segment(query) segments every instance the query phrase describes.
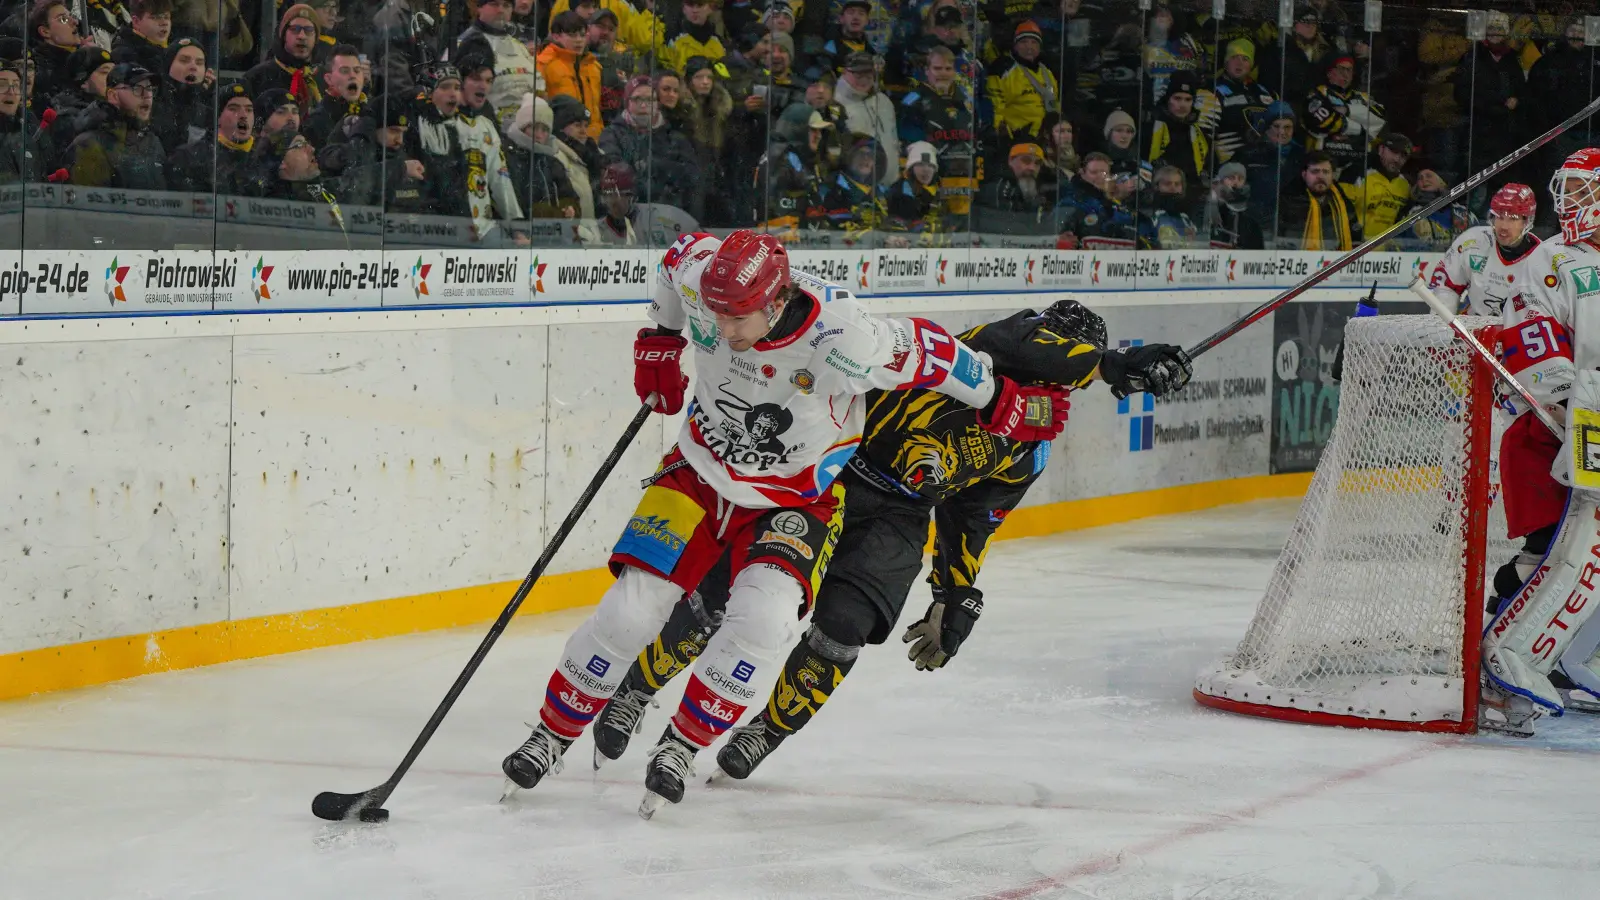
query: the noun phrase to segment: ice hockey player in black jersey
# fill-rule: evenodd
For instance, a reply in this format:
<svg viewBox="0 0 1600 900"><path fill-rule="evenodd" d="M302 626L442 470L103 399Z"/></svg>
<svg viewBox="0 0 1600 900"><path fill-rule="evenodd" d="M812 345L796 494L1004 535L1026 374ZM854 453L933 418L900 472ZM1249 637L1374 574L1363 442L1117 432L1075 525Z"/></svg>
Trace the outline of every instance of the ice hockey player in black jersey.
<svg viewBox="0 0 1600 900"><path fill-rule="evenodd" d="M720 770L742 780L782 741L809 722L848 674L864 645L883 643L893 630L921 566L931 512L936 530L931 577L933 600L924 617L904 632L911 660L922 670L940 669L956 653L983 610L983 595L975 584L991 536L1044 470L1051 451L1049 442L1018 442L984 433L970 409L931 391L870 392L863 441L839 482L846 486L842 529L815 596L811 626L789 656L763 711L733 732L716 759ZM959 338L973 349L988 354L996 371L1018 380L1082 388L1098 377L1120 396L1143 391L1159 396L1182 388L1192 373L1182 349L1161 343L1107 351L1105 322L1076 301L1063 299L1039 314L1029 309L967 331ZM653 699L672 677L693 663L717 629L729 589L725 558L676 609L658 637L642 652L603 711L595 731L595 768L622 755ZM803 547L797 536L768 532L759 540Z"/></svg>

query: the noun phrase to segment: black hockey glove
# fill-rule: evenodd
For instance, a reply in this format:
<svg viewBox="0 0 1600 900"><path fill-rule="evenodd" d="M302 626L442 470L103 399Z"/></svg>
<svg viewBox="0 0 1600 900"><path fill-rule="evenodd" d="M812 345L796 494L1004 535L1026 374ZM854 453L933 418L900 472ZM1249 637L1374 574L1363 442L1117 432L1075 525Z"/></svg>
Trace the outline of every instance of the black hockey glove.
<svg viewBox="0 0 1600 900"><path fill-rule="evenodd" d="M1102 355L1099 372L1117 398L1121 399L1133 393L1146 392L1158 397L1180 389L1192 378L1192 362L1180 346L1164 344L1147 344L1142 346L1112 349Z"/></svg>
<svg viewBox="0 0 1600 900"><path fill-rule="evenodd" d="M955 655L961 644L969 635L983 609L982 592L974 588L961 587L937 590L924 619L910 626L903 635L903 642L912 645L908 652L908 659L915 663L918 670L931 671L941 667Z"/></svg>

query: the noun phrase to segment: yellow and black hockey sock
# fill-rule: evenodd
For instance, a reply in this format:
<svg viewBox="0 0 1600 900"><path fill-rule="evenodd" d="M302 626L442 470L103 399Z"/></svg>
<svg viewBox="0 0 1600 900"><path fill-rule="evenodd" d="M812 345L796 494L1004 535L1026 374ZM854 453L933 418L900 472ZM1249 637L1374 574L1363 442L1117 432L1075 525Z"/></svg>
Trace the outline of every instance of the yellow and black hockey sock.
<svg viewBox="0 0 1600 900"><path fill-rule="evenodd" d="M801 729L816 715L854 665L860 649L834 641L813 627L802 642L795 647L786 661L764 713L773 732L784 737Z"/></svg>

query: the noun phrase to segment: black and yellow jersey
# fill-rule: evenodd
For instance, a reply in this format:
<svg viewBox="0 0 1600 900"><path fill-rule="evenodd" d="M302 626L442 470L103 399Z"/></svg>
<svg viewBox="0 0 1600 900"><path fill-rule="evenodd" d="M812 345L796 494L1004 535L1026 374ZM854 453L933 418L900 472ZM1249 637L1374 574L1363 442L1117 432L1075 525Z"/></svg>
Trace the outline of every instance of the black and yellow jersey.
<svg viewBox="0 0 1600 900"><path fill-rule="evenodd" d="M880 487L935 505L988 479L1015 484L1042 466L1050 451L1047 444L1014 441L991 434L978 424L978 410L928 390L870 392L863 440L851 467ZM997 373L1023 383L1044 381L1077 387L1087 384L1100 359L1100 348L1056 335L1041 326L1035 312L1024 310L997 322L980 325L959 336L972 349L988 354Z"/></svg>
<svg viewBox="0 0 1600 900"><path fill-rule="evenodd" d="M990 537L1045 468L1050 454L1050 443L1017 441L995 436L981 427L976 409L929 390L870 392L863 441L849 465L856 478L888 493L935 508L936 541L932 584L971 587ZM1004 319L972 328L959 336L971 349L988 354L997 373L1023 383L1043 381L1080 388L1088 385L1103 352L1094 345L1056 335L1043 326L1035 312L1026 309Z"/></svg>

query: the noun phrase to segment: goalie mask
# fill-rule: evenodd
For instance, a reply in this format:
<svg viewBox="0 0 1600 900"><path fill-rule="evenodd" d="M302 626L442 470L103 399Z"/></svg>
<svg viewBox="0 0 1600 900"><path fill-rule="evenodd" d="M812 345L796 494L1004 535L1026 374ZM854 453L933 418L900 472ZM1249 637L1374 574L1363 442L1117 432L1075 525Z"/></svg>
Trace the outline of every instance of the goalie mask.
<svg viewBox="0 0 1600 900"><path fill-rule="evenodd" d="M1600 149L1585 148L1571 155L1553 175L1549 185L1550 192L1554 199L1554 209L1561 224L1563 237L1570 242L1592 237L1600 227Z"/></svg>

